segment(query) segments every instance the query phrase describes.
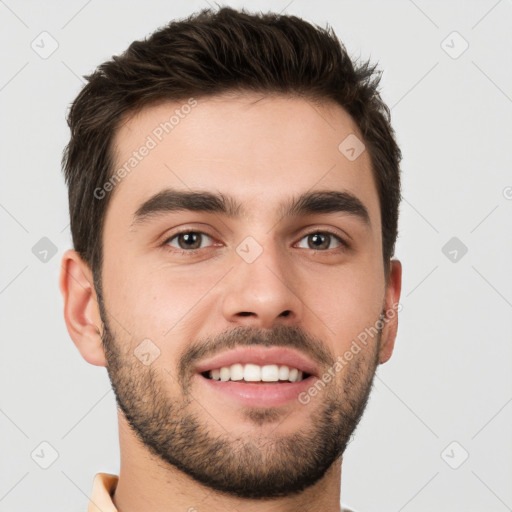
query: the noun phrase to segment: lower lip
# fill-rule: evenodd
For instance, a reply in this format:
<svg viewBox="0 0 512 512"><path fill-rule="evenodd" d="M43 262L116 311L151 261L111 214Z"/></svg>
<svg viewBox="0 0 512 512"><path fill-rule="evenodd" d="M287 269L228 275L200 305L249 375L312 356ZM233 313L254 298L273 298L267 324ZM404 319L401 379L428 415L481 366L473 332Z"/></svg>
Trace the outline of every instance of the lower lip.
<svg viewBox="0 0 512 512"><path fill-rule="evenodd" d="M253 383L242 381L222 381L211 379L198 375L201 380L214 391L222 394L241 403L246 406L255 407L275 407L288 404L293 401L299 401L298 397L300 393L306 391L313 383L316 377L310 376L298 382L276 383L269 384L257 383Z"/></svg>

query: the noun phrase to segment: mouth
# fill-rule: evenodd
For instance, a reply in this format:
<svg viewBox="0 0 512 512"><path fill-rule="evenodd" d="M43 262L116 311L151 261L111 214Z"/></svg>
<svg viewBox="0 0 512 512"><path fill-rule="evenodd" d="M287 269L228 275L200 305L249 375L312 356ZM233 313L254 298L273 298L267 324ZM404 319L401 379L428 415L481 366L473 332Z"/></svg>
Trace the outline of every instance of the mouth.
<svg viewBox="0 0 512 512"><path fill-rule="evenodd" d="M294 367L290 367L286 365L280 365L274 364L261 366L256 364L246 364L236 363L232 365L205 371L201 373L204 378L223 382L227 382L231 381L247 383L248 382L260 384L277 384L293 382L299 382L310 377L310 374Z"/></svg>
<svg viewBox="0 0 512 512"><path fill-rule="evenodd" d="M204 362L196 367L196 375L201 383L208 391L224 397L233 404L233 400L245 406L254 407L276 407L285 405L298 399L299 394L312 385L317 379L318 371L314 363L298 352L278 347L266 348L253 346L224 353Z"/></svg>

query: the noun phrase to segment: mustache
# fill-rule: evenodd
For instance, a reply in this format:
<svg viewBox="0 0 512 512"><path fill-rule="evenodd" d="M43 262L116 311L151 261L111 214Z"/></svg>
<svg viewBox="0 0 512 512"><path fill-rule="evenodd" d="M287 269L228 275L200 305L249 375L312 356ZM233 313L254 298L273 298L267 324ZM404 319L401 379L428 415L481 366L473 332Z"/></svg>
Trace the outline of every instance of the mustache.
<svg viewBox="0 0 512 512"><path fill-rule="evenodd" d="M332 366L335 362L335 357L325 345L323 341L307 334L299 327L279 324L270 329L258 329L250 327L240 326L225 330L216 335L194 342L186 348L183 354L179 357L178 372L180 382L185 383L187 376L191 377L191 368L198 362L203 359L231 349L256 345L271 347L280 347L293 348L301 351L316 362L320 368Z"/></svg>

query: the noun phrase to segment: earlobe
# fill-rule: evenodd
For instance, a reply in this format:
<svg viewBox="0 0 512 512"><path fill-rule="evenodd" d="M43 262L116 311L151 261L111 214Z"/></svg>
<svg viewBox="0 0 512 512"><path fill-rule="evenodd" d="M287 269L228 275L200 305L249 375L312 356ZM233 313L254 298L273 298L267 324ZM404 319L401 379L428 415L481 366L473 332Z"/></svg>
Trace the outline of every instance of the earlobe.
<svg viewBox="0 0 512 512"><path fill-rule="evenodd" d="M379 364L383 364L389 360L393 352L398 326L399 301L401 292L401 288L402 266L400 260L391 260L390 265L390 272L388 282L386 288L384 309L383 313L384 319L379 357Z"/></svg>
<svg viewBox="0 0 512 512"><path fill-rule="evenodd" d="M85 360L91 364L99 366L107 366L101 335L103 327L93 283L92 273L89 267L75 250L67 250L62 257L59 285L64 301L64 318L70 336Z"/></svg>

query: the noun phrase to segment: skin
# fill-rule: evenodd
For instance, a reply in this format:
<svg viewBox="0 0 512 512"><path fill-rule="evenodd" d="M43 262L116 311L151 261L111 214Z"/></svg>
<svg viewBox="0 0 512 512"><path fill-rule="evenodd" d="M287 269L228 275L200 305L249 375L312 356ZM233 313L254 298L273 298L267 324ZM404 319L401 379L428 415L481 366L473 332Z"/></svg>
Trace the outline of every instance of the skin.
<svg viewBox="0 0 512 512"><path fill-rule="evenodd" d="M397 307L401 288L401 263L392 259L388 279L384 272L379 200L367 150L351 162L337 148L351 132L362 138L353 120L340 106L330 103L315 104L304 99L248 93L205 98L116 186L106 214L103 236L103 299L113 339L139 376L148 374L130 354L147 337L160 349L160 356L150 365L167 399L183 399L183 389L177 379L177 366L190 345L235 328L271 329L277 325L298 328L333 358L345 353L360 333L375 323L381 313ZM158 458L139 440L120 409L118 413L122 469L113 502L121 512L149 509L154 511L205 510L271 511L340 510L341 455L317 482L298 494L263 500L244 499L211 489ZM397 313L385 323L379 336L369 341L343 371L337 372L326 392L320 393L306 405L295 402L279 409L262 420L192 379L189 389L194 398L187 407L206 425L209 434L229 440L244 439L261 449L269 443L300 432L311 431L328 400L347 393L350 373L369 386L376 367L391 358L397 332ZM71 337L85 360L94 365L109 367L102 341L105 331L90 269L73 249L63 255L60 286L64 299L64 317ZM235 197L247 209L247 215L235 220L212 213L172 212L133 227L133 215L143 202L166 187L221 192ZM313 190L349 191L360 199L370 214L370 227L348 214L318 214L281 220L276 207L285 199ZM121 165L180 104L165 103L143 109L121 126L115 136L117 164ZM180 227L207 234L196 256L178 254L176 237L171 247L163 243ZM329 250L308 249L308 234L328 231L336 232L351 245L347 251L332 238ZM250 265L239 256L235 249L249 235L264 248L260 256Z"/></svg>

